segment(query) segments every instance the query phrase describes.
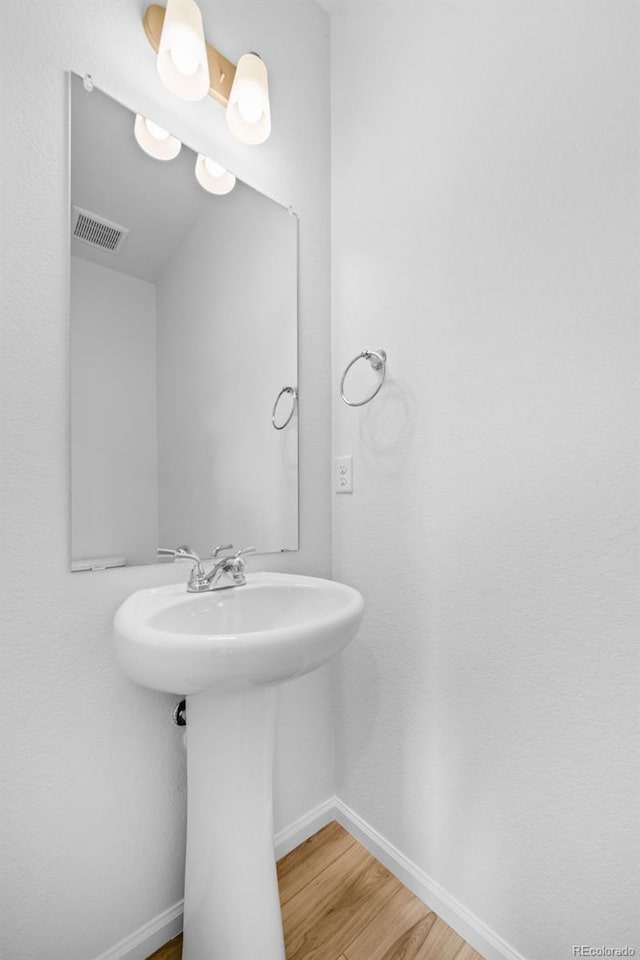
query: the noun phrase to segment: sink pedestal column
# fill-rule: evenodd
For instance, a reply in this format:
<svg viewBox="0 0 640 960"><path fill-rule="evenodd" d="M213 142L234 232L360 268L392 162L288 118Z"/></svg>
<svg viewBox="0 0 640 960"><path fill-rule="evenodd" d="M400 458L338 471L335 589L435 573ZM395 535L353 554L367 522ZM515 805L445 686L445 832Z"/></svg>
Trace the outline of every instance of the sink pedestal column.
<svg viewBox="0 0 640 960"><path fill-rule="evenodd" d="M277 687L254 687L229 692L209 690L187 698L187 759L188 797L183 960L285 960L285 954L273 842L272 795L274 742L277 705Z"/></svg>

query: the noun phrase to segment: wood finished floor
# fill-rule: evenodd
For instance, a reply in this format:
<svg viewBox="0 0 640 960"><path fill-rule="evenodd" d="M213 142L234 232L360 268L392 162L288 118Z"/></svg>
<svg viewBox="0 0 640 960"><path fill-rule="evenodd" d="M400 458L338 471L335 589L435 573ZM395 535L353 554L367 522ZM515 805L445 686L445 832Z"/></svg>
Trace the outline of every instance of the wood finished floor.
<svg viewBox="0 0 640 960"><path fill-rule="evenodd" d="M278 874L285 938L287 960L482 960L479 954L417 898L343 829L333 821L278 862ZM182 960L182 936L166 944L147 960Z"/></svg>

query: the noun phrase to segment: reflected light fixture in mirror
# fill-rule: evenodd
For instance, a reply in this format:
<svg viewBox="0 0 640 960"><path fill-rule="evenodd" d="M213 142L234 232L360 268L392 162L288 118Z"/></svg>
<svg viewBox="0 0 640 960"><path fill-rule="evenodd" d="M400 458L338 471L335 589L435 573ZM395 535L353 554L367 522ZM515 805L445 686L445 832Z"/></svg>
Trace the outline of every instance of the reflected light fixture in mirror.
<svg viewBox="0 0 640 960"><path fill-rule="evenodd" d="M135 138L141 148L153 158L165 161L173 159L179 154L182 145L180 140L173 136L165 129L150 119L137 114L134 127Z"/></svg>
<svg viewBox="0 0 640 960"><path fill-rule="evenodd" d="M211 193L219 195L224 195L230 192L234 188L236 181L236 177L228 171L223 166L209 158L198 153L195 169L195 176L201 186L206 190Z"/></svg>
<svg viewBox="0 0 640 960"><path fill-rule="evenodd" d="M135 139L144 152L155 159L165 161L173 159L179 154L182 144L180 140L173 136L164 128L150 119L137 113L134 126ZM236 182L236 177L220 164L208 157L198 153L195 168L195 175L199 185L212 194L223 195L230 193Z"/></svg>
<svg viewBox="0 0 640 960"><path fill-rule="evenodd" d="M146 9L143 19L144 28L149 42L158 55L158 70L165 86L179 97L189 100L198 100L208 94L227 109L227 120L229 128L236 138L247 144L256 145L267 141L271 131L271 116L266 65L256 53L243 54L236 66L205 40L200 12L194 0L168 0L167 8L153 4Z"/></svg>
<svg viewBox="0 0 640 960"><path fill-rule="evenodd" d="M157 64L158 72L165 86L180 98L190 101L202 100L209 93L210 81L208 61L201 13L194 0L168 0L158 49Z"/></svg>

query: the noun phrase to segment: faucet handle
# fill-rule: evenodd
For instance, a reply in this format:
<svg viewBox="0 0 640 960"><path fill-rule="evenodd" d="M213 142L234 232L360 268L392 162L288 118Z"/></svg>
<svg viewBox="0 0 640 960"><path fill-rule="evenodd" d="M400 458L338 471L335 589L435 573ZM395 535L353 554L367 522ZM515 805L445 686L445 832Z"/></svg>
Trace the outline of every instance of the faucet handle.
<svg viewBox="0 0 640 960"><path fill-rule="evenodd" d="M257 552L255 546L249 546L244 548L243 548L238 551L234 554L234 559L238 559L242 557L247 554L253 553Z"/></svg>
<svg viewBox="0 0 640 960"><path fill-rule="evenodd" d="M171 556L175 559L187 559L200 564L200 558L187 544L174 549L157 547L157 554L160 556Z"/></svg>
<svg viewBox="0 0 640 960"><path fill-rule="evenodd" d="M160 556L171 556L175 560L189 560L195 564L194 570L198 577L204 576L201 560L198 554L185 544L175 549L165 548L157 548L157 554Z"/></svg>
<svg viewBox="0 0 640 960"><path fill-rule="evenodd" d="M246 583L244 555L256 552L255 546L248 546L237 551L233 556L229 557L227 562L224 568L226 573L238 586Z"/></svg>
<svg viewBox="0 0 640 960"><path fill-rule="evenodd" d="M220 552L229 550L233 550L233 544L227 544L223 545L217 546L212 549L211 555L211 559L215 560L219 556Z"/></svg>

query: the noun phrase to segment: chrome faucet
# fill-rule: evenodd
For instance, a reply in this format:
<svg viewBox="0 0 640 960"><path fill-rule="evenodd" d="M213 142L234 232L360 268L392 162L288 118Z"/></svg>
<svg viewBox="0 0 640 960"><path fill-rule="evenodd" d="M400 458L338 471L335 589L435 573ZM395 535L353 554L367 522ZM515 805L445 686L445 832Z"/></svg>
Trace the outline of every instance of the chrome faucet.
<svg viewBox="0 0 640 960"><path fill-rule="evenodd" d="M190 547L183 545L175 549L158 548L157 553L161 556L171 556L175 560L190 560L193 564L187 586L187 592L198 593L244 585L246 581L244 555L255 552L255 547L251 546L242 549L231 555L218 557L222 551L233 550L232 544L215 547L211 553L211 558L214 562L212 568L206 573L201 559Z"/></svg>

